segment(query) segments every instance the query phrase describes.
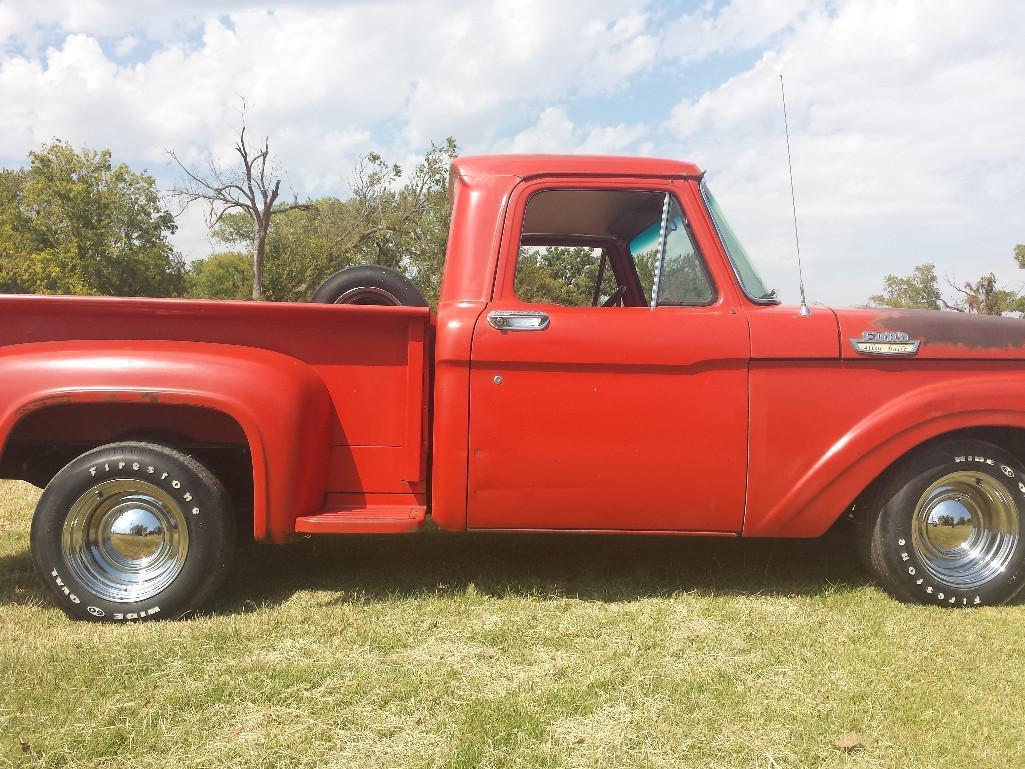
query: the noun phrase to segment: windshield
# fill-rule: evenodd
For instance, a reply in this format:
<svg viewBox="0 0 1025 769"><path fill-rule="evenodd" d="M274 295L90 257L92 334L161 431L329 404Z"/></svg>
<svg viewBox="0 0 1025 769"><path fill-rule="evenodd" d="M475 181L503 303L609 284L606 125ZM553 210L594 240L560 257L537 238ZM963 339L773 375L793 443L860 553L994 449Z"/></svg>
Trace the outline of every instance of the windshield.
<svg viewBox="0 0 1025 769"><path fill-rule="evenodd" d="M726 219L714 197L706 185L702 182L701 191L707 207L721 241L731 261L741 286L749 298L762 302L778 302L775 291L767 288L758 273L744 247Z"/></svg>

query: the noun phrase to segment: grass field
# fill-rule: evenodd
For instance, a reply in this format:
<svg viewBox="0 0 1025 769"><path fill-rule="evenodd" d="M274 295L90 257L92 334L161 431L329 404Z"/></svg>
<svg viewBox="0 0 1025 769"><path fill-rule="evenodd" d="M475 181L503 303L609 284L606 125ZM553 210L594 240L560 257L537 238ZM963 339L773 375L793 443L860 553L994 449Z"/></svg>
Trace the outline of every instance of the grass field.
<svg viewBox="0 0 1025 769"><path fill-rule="evenodd" d="M935 545L944 548L954 548L965 543L973 529L970 525L959 525L957 526L930 526L930 540Z"/></svg>
<svg viewBox="0 0 1025 769"><path fill-rule="evenodd" d="M0 481L0 766L193 767L805 767L1011 767L1025 763L1025 606L957 612L899 605L869 583L842 541L762 542L589 537L474 536L308 541L280 548L251 548L211 613L191 621L119 626L73 623L49 605L31 570L26 536L35 490ZM833 744L853 731L861 735L860 745L846 752Z"/></svg>

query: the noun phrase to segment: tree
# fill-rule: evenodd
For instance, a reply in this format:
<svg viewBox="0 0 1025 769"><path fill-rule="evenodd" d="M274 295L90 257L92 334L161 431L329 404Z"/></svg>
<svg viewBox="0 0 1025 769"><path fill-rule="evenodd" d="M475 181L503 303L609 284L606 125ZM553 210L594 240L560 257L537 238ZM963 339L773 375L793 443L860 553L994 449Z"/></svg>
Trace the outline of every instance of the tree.
<svg viewBox="0 0 1025 769"><path fill-rule="evenodd" d="M27 172L20 170L14 171L0 170L0 292L8 293L30 291L31 289L25 286L22 262L34 251L31 235L31 227L24 204L24 189Z"/></svg>
<svg viewBox="0 0 1025 769"><path fill-rule="evenodd" d="M962 297L949 305L950 309L964 312L991 315L1002 315L1006 312L1020 312L1025 310L1025 300L1016 292L998 287L996 275L991 273L982 277L974 283L968 282L958 285L951 282L950 284Z"/></svg>
<svg viewBox="0 0 1025 769"><path fill-rule="evenodd" d="M172 214L165 209L153 177L132 171L124 164L113 165L110 151L77 150L62 141L55 141L30 154L28 169L0 172L0 290L9 292L159 296L179 296L183 289L184 263L168 241L176 229Z"/></svg>
<svg viewBox="0 0 1025 769"><path fill-rule="evenodd" d="M999 286L994 272L981 276L977 281L958 283L947 277L946 282L956 293L949 301L942 296L935 271L935 265L927 263L915 267L912 275L905 277L887 275L884 281L884 293L869 297L869 303L878 306L923 309L943 309L974 314L1003 315L1007 313L1025 313L1025 297L1019 292ZM1014 250L1014 257L1019 269L1025 269L1025 245L1017 245Z"/></svg>
<svg viewBox="0 0 1025 769"><path fill-rule="evenodd" d="M275 168L269 166L269 137L265 137L262 148L255 152L247 145L244 107L243 118L235 151L238 156L238 166L223 168L211 156L207 161L207 168L204 172L189 170L173 150L168 153L172 159L186 175L186 182L173 191L183 202L183 208L193 202L202 202L208 206L207 225L214 229L229 212L241 212L249 223L248 243L252 261L252 300L264 299L264 272L267 244L273 217L291 211L313 209L312 203L300 203L294 195L292 203L278 204L281 186L281 176Z"/></svg>
<svg viewBox="0 0 1025 769"><path fill-rule="evenodd" d="M448 167L457 150L453 139L439 145L433 144L405 181L402 169L373 152L361 159L354 171L351 196L345 200L327 197L312 201L310 207L293 209L273 217L265 244L266 263L264 284L266 298L275 301L304 301L330 273L352 264L379 264L392 267L409 276L432 303L437 301L449 226L450 205L448 187ZM225 212L212 232L215 238L230 249L248 243L251 236L250 218L240 211Z"/></svg>
<svg viewBox="0 0 1025 769"><path fill-rule="evenodd" d="M433 305L439 296L450 224L451 206L449 183L450 166L458 151L454 138L448 137L441 145L433 143L411 175L408 182L401 187L385 207L385 233L376 242L380 253L387 253L390 259L398 257L407 264L410 276Z"/></svg>
<svg viewBox="0 0 1025 769"><path fill-rule="evenodd" d="M191 298L199 298L233 300L245 300L251 296L252 284L252 261L249 254L240 252L223 252L193 262L186 277L186 295Z"/></svg>
<svg viewBox="0 0 1025 769"><path fill-rule="evenodd" d="M926 263L915 267L911 276L902 277L890 274L885 277L883 293L871 296L868 302L877 306L912 309L923 309L938 310L945 306L939 287L934 264Z"/></svg>

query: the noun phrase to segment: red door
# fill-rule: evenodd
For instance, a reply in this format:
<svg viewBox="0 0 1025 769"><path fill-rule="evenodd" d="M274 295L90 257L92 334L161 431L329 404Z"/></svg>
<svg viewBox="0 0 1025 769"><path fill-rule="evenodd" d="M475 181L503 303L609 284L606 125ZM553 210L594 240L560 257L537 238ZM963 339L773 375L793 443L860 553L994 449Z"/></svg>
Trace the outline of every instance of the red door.
<svg viewBox="0 0 1025 769"><path fill-rule="evenodd" d="M708 306L608 307L572 307L523 302L516 297L512 280L523 202L512 218L513 235L503 249L495 298L477 324L473 340L470 380L470 443L468 494L469 528L703 531L740 531L743 522L747 452L747 381L749 341L746 318L725 303L721 290ZM503 316L489 322L491 312Z"/></svg>

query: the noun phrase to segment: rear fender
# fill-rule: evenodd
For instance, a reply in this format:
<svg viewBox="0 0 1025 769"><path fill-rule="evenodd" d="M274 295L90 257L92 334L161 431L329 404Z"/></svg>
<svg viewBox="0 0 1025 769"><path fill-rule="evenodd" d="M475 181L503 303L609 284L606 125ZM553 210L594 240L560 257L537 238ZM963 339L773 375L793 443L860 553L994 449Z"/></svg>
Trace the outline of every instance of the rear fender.
<svg viewBox="0 0 1025 769"><path fill-rule="evenodd" d="M283 542L292 535L296 516L320 511L325 499L332 405L322 380L310 367L295 358L262 349L210 343L79 341L16 345L0 349L0 452L19 421L42 407L80 403L139 403L198 406L221 412L238 422L248 441L253 467L254 505L254 536L257 541Z"/></svg>

